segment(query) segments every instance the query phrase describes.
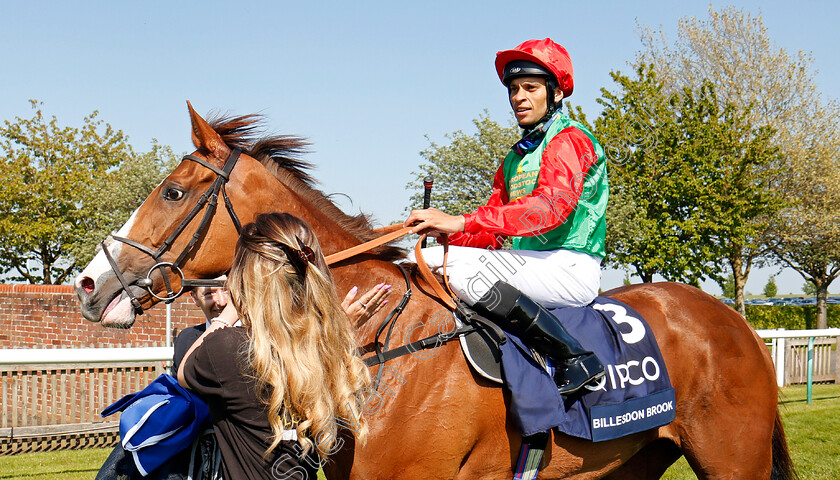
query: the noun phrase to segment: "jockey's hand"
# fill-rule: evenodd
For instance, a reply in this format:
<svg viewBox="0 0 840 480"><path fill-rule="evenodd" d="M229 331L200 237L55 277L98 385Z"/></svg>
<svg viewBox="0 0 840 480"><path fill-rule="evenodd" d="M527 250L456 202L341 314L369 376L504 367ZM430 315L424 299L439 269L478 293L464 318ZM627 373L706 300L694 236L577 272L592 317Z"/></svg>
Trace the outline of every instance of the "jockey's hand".
<svg viewBox="0 0 840 480"><path fill-rule="evenodd" d="M414 226L410 233L426 234L430 236L437 237L442 233L454 233L463 231L465 226L465 219L463 215L452 216L433 208L428 209L414 210L413 209L403 226Z"/></svg>

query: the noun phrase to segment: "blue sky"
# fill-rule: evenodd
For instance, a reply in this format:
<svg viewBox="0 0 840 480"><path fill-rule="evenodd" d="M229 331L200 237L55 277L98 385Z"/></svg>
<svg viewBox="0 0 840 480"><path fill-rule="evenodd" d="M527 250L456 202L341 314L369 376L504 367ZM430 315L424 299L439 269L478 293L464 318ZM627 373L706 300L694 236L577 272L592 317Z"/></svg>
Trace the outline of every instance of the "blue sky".
<svg viewBox="0 0 840 480"><path fill-rule="evenodd" d="M551 37L569 50L575 69L575 93L569 100L582 106L591 118L600 112L596 100L602 87L612 88L608 72L625 69L640 48L637 24L661 27L675 37L678 18L690 15L707 18L708 2L503 2L499 1L349 2L167 2L155 0L142 2L5 2L2 8L0 91L0 120L31 115L28 99L42 100L47 114L57 116L61 124L78 125L92 110L99 110L101 119L126 132L138 152L148 150L153 137L181 152L191 150L186 99L201 113L264 114L268 131L307 137L313 146L307 158L318 166L315 173L325 191L345 193L353 200L342 203L346 211L371 213L383 224L401 218L410 195L405 186L422 160L418 153L432 141L445 142L444 134L459 129L472 133L472 120L486 109L494 120L506 122L510 115L506 95L492 67L495 53L531 38ZM792 53L801 50L813 53L819 86L828 97L840 98L838 53L840 5L834 2L739 1L713 4L717 9L730 4L762 15L772 40ZM790 270L777 277L781 293L800 292L803 280ZM779 270L770 268L753 273L747 290L759 294L768 276ZM620 285L624 273L606 272L603 288Z"/></svg>

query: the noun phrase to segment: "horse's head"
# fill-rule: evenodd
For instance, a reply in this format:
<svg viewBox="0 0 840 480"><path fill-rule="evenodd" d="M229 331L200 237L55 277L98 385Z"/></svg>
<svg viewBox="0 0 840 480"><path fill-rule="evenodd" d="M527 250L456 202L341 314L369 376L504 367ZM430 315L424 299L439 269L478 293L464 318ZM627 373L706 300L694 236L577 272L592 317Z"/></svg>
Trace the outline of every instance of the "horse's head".
<svg viewBox="0 0 840 480"><path fill-rule="evenodd" d="M297 158L307 144L297 137L287 136L254 137L258 118L254 116L235 117L208 123L189 106L195 152L186 156L179 166L155 189L118 232L108 237L93 260L75 280L75 289L80 300L84 318L110 327L129 328L137 315L163 299L173 298L189 286L188 280L214 278L230 270L237 236L237 221L243 225L252 221L259 213L286 212L302 218L312 226L326 255L376 237L365 215L350 216L344 213L314 186L315 182L308 172L309 165ZM403 256L399 248L385 246L375 250L379 259L388 260Z"/></svg>
<svg viewBox="0 0 840 480"><path fill-rule="evenodd" d="M237 140L253 130L255 117L241 117L225 122L218 133L188 105L192 123L192 138L197 150L183 160L179 166L162 181L117 233L108 237L95 257L74 282L84 317L108 327L127 328L133 324L136 315L164 298L169 298L183 289L183 278L213 278L226 272L230 266L235 242L238 236L234 218L225 207L224 197L241 198L245 197L244 180L257 162L244 153L232 160ZM247 222L253 217L241 200L236 210ZM305 144L297 139L289 139L289 149L299 149ZM249 178L250 187L259 190L254 178Z"/></svg>

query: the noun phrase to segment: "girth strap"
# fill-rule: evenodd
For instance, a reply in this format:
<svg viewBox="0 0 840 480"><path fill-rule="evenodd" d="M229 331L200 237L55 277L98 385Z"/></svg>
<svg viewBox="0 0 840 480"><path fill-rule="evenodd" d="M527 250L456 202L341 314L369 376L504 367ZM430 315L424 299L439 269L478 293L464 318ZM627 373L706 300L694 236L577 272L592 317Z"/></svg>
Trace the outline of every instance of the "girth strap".
<svg viewBox="0 0 840 480"><path fill-rule="evenodd" d="M435 347L447 342L460 335L470 333L476 330L476 327L469 325L465 325L449 333L439 333L381 353L377 355L369 357L363 360L366 365L370 367L386 363L387 361L422 350Z"/></svg>
<svg viewBox="0 0 840 480"><path fill-rule="evenodd" d="M523 438L516 465L513 474L513 480L536 480L539 473L545 450L550 436L550 432L544 432Z"/></svg>

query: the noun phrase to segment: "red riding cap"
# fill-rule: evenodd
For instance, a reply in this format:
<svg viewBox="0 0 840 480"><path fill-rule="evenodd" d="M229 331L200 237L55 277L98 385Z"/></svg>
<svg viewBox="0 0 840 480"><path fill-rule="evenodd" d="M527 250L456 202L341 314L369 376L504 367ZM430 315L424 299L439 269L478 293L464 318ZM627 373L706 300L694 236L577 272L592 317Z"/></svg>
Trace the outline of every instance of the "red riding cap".
<svg viewBox="0 0 840 480"><path fill-rule="evenodd" d="M524 60L536 63L544 67L554 74L563 93L564 97L568 97L572 94L574 86L572 62L566 49L549 38L541 40L529 40L510 50L497 52L495 63L496 69L500 79L504 82L503 78L505 65L514 60Z"/></svg>

